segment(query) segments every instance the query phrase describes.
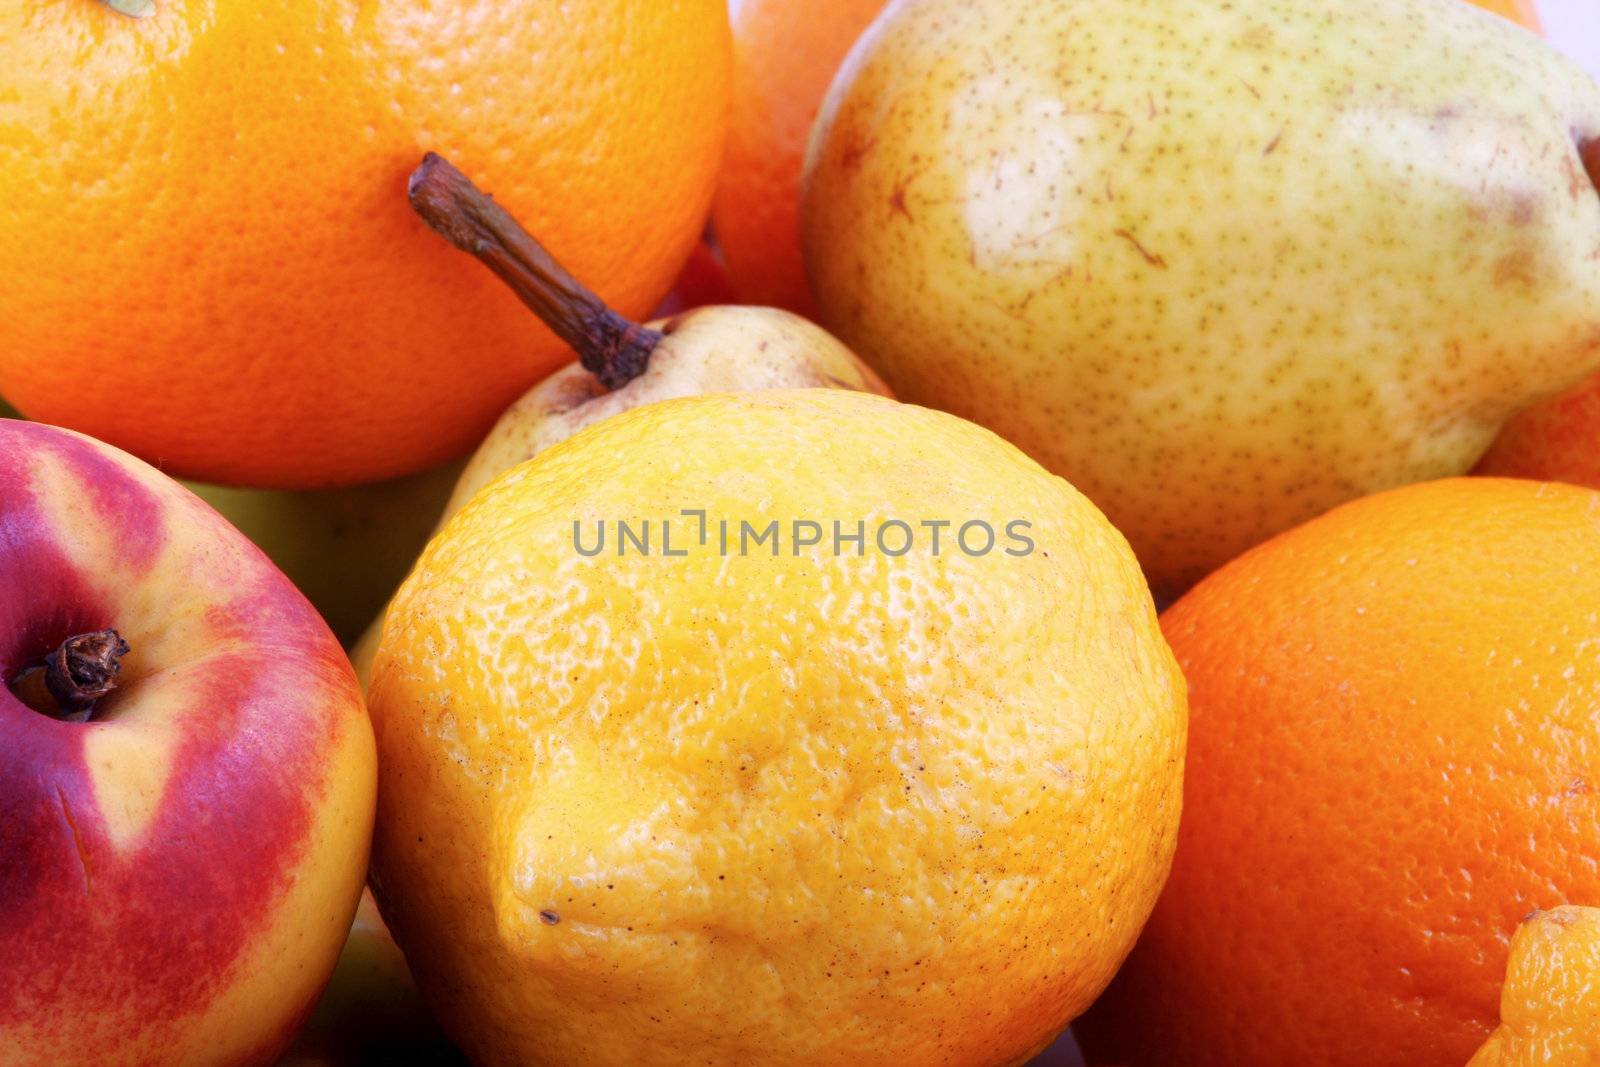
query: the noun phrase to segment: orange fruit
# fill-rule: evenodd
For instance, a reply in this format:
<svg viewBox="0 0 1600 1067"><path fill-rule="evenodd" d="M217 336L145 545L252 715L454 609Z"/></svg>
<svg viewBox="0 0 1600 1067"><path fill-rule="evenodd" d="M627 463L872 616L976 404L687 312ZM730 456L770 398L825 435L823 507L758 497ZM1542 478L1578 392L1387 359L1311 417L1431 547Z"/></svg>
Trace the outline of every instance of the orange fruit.
<svg viewBox="0 0 1600 1067"><path fill-rule="evenodd" d="M529 318L514 296L431 234L406 205L406 177L427 149L444 150L486 182L576 274L625 314L643 315L662 297L701 232L724 142L732 53L724 0L465 1L449 4L268 0L243 5L154 0L150 17L127 17L104 3L13 0L0 47L0 322L0 392L31 417L88 431L183 475L219 482L302 489L360 482L421 469L466 451L505 405L572 354Z"/></svg>
<svg viewBox="0 0 1600 1067"><path fill-rule="evenodd" d="M712 208L713 226L735 291L742 302L782 307L804 315L815 315L802 260L799 231L799 207L802 164L810 131L833 75L859 35L885 5L886 0L735 0L732 11L735 46L734 100L727 147Z"/></svg>
<svg viewBox="0 0 1600 1067"><path fill-rule="evenodd" d="M1184 813L1172 877L1129 963L1081 1028L1094 1057L1135 1065L1460 1067L1494 1027L1510 932L1532 909L1600 898L1600 492L1552 483L1472 478L1422 484L1358 500L1288 532L1221 568L1166 612L1162 624L1188 679L1192 712Z"/></svg>
<svg viewBox="0 0 1600 1067"><path fill-rule="evenodd" d="M651 314L651 318L666 318L695 308L736 302L722 262L714 248L707 241L701 240L693 249L669 292Z"/></svg>
<svg viewBox="0 0 1600 1067"><path fill-rule="evenodd" d="M1502 16L1520 24L1534 32L1542 32L1542 27L1533 0L1471 0L1479 7Z"/></svg>
<svg viewBox="0 0 1600 1067"><path fill-rule="evenodd" d="M1600 489L1600 374L1588 379L1564 393L1543 402L1516 416L1504 427L1476 468L1476 473L1568 482Z"/></svg>
<svg viewBox="0 0 1600 1067"><path fill-rule="evenodd" d="M1593 1067L1600 1062L1600 908L1564 906L1531 914L1514 935L1501 1001L1501 1025L1472 1059L1467 1067Z"/></svg>

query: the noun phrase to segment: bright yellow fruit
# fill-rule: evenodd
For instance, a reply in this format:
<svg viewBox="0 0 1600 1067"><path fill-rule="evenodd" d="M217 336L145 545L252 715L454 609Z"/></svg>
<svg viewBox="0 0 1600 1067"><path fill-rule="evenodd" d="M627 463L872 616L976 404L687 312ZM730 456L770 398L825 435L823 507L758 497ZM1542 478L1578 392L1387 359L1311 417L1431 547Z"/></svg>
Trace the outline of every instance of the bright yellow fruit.
<svg viewBox="0 0 1600 1067"><path fill-rule="evenodd" d="M375 892L432 1008L476 1064L1004 1065L1026 1062L1099 993L1132 945L1167 874L1179 815L1186 720L1184 687L1128 544L1081 495L993 435L952 416L843 390L781 390L665 401L606 419L511 470L472 499L432 542L387 612L369 697L384 768L373 867ZM576 551L574 521L586 551L618 519L650 528L652 554ZM776 519L779 542L738 551L742 522L761 532ZM795 550L794 521L821 523L823 543ZM834 553L832 522L847 536L863 523L866 546ZM997 530L993 550L975 527L960 548L959 525L978 519ZM935 557L926 521L949 520ZM706 510L708 544L684 509ZM730 554L719 551L722 519L730 522Z"/></svg>
<svg viewBox="0 0 1600 1067"><path fill-rule="evenodd" d="M1501 1025L1469 1063L1469 1067L1593 1067L1600 1062L1600 908L1567 906L1535 913L1521 925L1513 939L1501 1004Z"/></svg>

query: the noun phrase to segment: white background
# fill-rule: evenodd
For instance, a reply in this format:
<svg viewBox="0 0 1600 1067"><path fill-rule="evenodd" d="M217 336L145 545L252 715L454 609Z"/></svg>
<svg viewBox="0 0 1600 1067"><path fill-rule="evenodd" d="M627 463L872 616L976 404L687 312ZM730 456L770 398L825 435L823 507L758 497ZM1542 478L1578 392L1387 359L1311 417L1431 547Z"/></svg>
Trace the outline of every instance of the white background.
<svg viewBox="0 0 1600 1067"><path fill-rule="evenodd" d="M1595 77L1600 77L1600 0L1536 0L1536 6L1544 23L1547 35L1552 42L1585 65Z"/></svg>

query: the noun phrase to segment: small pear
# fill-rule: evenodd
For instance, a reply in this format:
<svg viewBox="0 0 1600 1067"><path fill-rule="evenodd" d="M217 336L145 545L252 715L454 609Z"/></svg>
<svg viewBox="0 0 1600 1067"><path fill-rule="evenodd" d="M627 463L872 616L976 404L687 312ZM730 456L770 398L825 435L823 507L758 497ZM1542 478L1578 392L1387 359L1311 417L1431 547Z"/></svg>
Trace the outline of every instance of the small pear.
<svg viewBox="0 0 1600 1067"><path fill-rule="evenodd" d="M698 308L642 325L625 320L565 271L531 235L446 160L430 152L409 181L410 202L426 222L460 249L473 254L505 281L532 311L577 352L579 360L545 379L507 409L471 458L445 508L446 519L499 474L599 420L652 402L701 394L826 386L890 395L881 380L844 345L810 321L781 309L724 305Z"/></svg>
<svg viewBox="0 0 1600 1067"><path fill-rule="evenodd" d="M800 316L775 308L722 305L697 308L642 325L621 317L559 265L535 238L445 159L430 152L410 178L408 190L413 209L436 231L489 267L558 335L578 353L578 361L550 375L513 404L501 416L466 465L444 509L440 525L502 473L597 421L653 402L704 394L812 387L845 389L890 395L882 381L834 336ZM364 682L380 626L375 622L357 644L352 656Z"/></svg>
<svg viewBox="0 0 1600 1067"><path fill-rule="evenodd" d="M396 479L339 489L287 490L240 488L188 481L182 482L265 552L313 604L345 647L356 640L408 571L432 532L432 521L464 469L461 459Z"/></svg>
<svg viewBox="0 0 1600 1067"><path fill-rule="evenodd" d="M1512 413L1600 368L1600 90L1575 64L1520 27L1457 0L925 0L891 6L858 44L831 88L811 141L804 209L805 251L822 323L873 365L901 397L986 424L1087 493L1128 536L1156 587L1174 593L1253 544L1348 499L1400 484L1467 472Z"/></svg>

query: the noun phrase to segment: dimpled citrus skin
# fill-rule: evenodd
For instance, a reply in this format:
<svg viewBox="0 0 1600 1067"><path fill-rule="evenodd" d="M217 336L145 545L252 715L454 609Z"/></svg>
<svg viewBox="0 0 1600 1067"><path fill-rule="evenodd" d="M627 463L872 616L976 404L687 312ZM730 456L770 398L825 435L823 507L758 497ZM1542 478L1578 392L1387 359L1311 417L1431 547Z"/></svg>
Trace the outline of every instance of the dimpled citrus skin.
<svg viewBox="0 0 1600 1067"><path fill-rule="evenodd" d="M1514 934L1501 1003L1501 1025L1467 1067L1591 1067L1600 1062L1600 908L1564 906L1531 915Z"/></svg>
<svg viewBox="0 0 1600 1067"><path fill-rule="evenodd" d="M1268 542L1205 580L1163 615L1162 624L1188 679L1191 719L1183 827L1171 879L1139 945L1108 993L1076 1027L1098 1061L1141 1067L1318 1067L1358 1063L1375 1067L1460 1067L1494 1028L1510 933L1531 910L1600 896L1600 493L1557 484L1472 477L1427 483L1355 501Z"/></svg>
<svg viewBox="0 0 1600 1067"><path fill-rule="evenodd" d="M606 419L508 472L472 500L436 537L388 610L370 693L383 768L373 888L432 1008L475 1062L486 1064L1018 1064L1040 1049L1111 979L1164 879L1179 813L1185 722L1183 687L1127 544L1082 496L991 434L948 415L842 390L783 390L666 401ZM717 521L866 520L960 518L1031 521L1032 555L952 555L949 532L936 559L927 541L903 556L832 554L832 549L719 555ZM673 558L656 555L582 557L573 547L573 524L618 518L672 520ZM710 544L702 549L685 507L708 511Z"/></svg>
<svg viewBox="0 0 1600 1067"><path fill-rule="evenodd" d="M1157 589L1176 592L1258 541L1347 499L1398 484L1467 471L1513 412L1593 371L1600 358L1600 199L1576 145L1600 137L1600 86L1534 36L1457 0L1347 0L1333 13L1325 0L1048 0L928 0L886 12L851 54L824 104L808 164L803 243L821 321L881 374L897 395L984 423L1081 488L1129 538Z"/></svg>
<svg viewBox="0 0 1600 1067"><path fill-rule="evenodd" d="M886 0L737 0L732 6L735 62L734 95L727 146L711 211L716 237L732 283L742 302L782 307L803 315L815 315L800 248L800 179L807 140L830 81L855 40L884 6Z"/></svg>
<svg viewBox="0 0 1600 1067"><path fill-rule="evenodd" d="M571 356L500 284L430 233L406 205L406 177L427 149L444 153L496 194L575 274L625 314L642 315L664 295L703 227L724 137L732 54L724 0L466 0L457 3L333 0L155 0L153 17L133 20L94 0L4 0L0 63L0 391L30 417L83 430L188 478L280 488L318 488L408 473L466 452L508 402Z"/></svg>

